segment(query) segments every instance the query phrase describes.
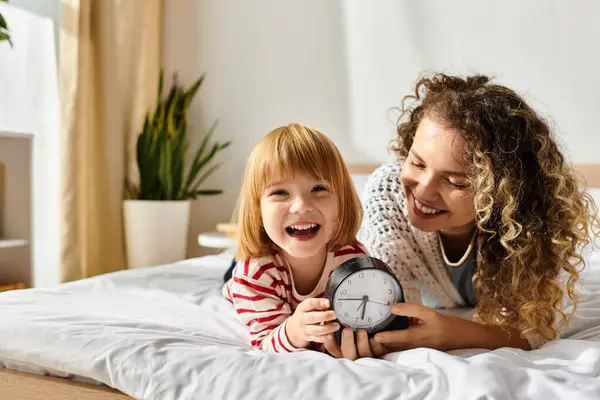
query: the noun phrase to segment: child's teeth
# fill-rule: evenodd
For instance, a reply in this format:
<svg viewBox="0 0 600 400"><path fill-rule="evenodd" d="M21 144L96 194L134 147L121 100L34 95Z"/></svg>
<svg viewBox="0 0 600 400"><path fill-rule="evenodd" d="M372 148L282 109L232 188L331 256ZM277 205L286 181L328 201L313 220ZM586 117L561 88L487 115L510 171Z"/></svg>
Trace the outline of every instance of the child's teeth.
<svg viewBox="0 0 600 400"><path fill-rule="evenodd" d="M291 225L291 228L298 230L303 230L310 229L316 227L316 224L304 224L298 225L300 224L293 224L295 225Z"/></svg>

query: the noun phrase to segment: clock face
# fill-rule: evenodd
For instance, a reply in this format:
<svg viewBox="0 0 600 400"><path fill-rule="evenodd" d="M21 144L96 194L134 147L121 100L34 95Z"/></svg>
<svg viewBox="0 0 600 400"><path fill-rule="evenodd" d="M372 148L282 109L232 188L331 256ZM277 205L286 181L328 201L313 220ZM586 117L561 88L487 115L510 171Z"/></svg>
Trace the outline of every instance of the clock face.
<svg viewBox="0 0 600 400"><path fill-rule="evenodd" d="M342 325L356 329L364 329L368 332L373 332L383 328L396 317L391 312L391 305L401 300L402 293L397 281L391 278L390 274L378 269L362 269L351 274L342 281L337 287L333 297L333 308L337 315L339 321Z"/></svg>

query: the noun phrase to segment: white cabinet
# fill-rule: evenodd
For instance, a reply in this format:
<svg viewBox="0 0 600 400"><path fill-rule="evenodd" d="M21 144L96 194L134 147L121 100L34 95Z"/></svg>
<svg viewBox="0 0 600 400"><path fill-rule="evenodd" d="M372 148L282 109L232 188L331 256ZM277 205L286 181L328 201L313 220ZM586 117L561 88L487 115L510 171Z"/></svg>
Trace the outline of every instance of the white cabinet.
<svg viewBox="0 0 600 400"><path fill-rule="evenodd" d="M34 287L49 287L59 283L60 279L61 194L60 172L61 168L60 117L57 61L53 21L14 6L9 3L0 2L0 10L8 22L14 44L12 48L5 43L0 43L0 160L5 164L5 180L3 220L0 235L0 282L23 281ZM6 239L22 241L1 241Z"/></svg>
<svg viewBox="0 0 600 400"><path fill-rule="evenodd" d="M0 183L1 203L0 224L0 285L22 282L31 286L32 254L31 244L32 236L32 196L31 161L32 139L31 135L10 134L0 132L0 170L1 174Z"/></svg>

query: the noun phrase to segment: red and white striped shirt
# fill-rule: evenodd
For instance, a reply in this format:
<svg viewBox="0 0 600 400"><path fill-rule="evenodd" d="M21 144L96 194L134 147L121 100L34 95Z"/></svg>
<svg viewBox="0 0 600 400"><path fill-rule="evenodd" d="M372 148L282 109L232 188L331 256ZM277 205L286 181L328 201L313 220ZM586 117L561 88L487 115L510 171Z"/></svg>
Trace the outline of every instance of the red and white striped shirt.
<svg viewBox="0 0 600 400"><path fill-rule="evenodd" d="M284 257L276 253L259 258L242 261L238 261L234 269L232 278L223 286L223 296L233 303L238 315L249 328L252 339L250 344L256 348L271 352L292 352L302 350L291 345L285 333L285 323L300 303L307 298L318 298L323 297L327 281L334 269L347 260L367 253L362 244L355 242L327 255L326 262L320 280L312 292L306 295L300 295L296 290L290 267Z"/></svg>

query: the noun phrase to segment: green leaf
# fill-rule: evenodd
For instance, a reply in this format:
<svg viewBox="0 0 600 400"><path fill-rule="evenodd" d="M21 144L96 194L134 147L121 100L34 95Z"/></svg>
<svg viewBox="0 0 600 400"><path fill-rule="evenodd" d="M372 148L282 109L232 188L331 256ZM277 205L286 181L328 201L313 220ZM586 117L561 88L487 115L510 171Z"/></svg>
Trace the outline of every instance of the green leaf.
<svg viewBox="0 0 600 400"><path fill-rule="evenodd" d="M201 142L198 149L197 149L191 166L190 167L184 188L185 191L189 191L190 186L195 179L199 171L202 167L200 164L200 159L203 154L206 147L219 122L217 119Z"/></svg>
<svg viewBox="0 0 600 400"><path fill-rule="evenodd" d="M211 152L208 156L199 163L200 167L198 171L205 165L212 160L212 159L217 153L226 148L230 145L231 141L229 141L222 144L216 143ZM200 184L211 174L222 165L220 164L212 167L205 173L200 177L193 187L191 191L196 191Z"/></svg>
<svg viewBox="0 0 600 400"><path fill-rule="evenodd" d="M172 200L172 174L171 176L172 168L172 155L171 142L166 139L164 148L161 153L160 162L160 180L164 189L164 192L166 200Z"/></svg>
<svg viewBox="0 0 600 400"><path fill-rule="evenodd" d="M6 21L0 12L0 28L5 29L3 30L8 30L8 27Z"/></svg>
<svg viewBox="0 0 600 400"><path fill-rule="evenodd" d="M163 124L165 109L164 105L161 103L159 103L156 108L152 121L152 125L155 127L162 126Z"/></svg>
<svg viewBox="0 0 600 400"><path fill-rule="evenodd" d="M220 168L222 164L217 164L210 168L197 180L192 189L192 192L196 192L201 184L215 171L219 168Z"/></svg>
<svg viewBox="0 0 600 400"><path fill-rule="evenodd" d="M211 161L216 154L222 150L229 146L230 142L228 142L221 144L222 143L217 143L213 145L213 147L208 155L207 155L198 163L199 169L198 167L198 171Z"/></svg>
<svg viewBox="0 0 600 400"><path fill-rule="evenodd" d="M162 96L164 80L164 71L161 67L159 78L159 85L157 94L157 98L156 103L159 104L162 102Z"/></svg>
<svg viewBox="0 0 600 400"><path fill-rule="evenodd" d="M187 147L187 131L184 125L182 126L175 136L171 137L175 144L173 148L173 196L177 199L179 199L183 180L185 158L185 154Z"/></svg>
<svg viewBox="0 0 600 400"><path fill-rule="evenodd" d="M198 90L202 84L205 78L205 74L203 74L192 86L185 94L184 97L184 102L182 107L183 111L188 109Z"/></svg>
<svg viewBox="0 0 600 400"><path fill-rule="evenodd" d="M0 41L6 40L10 42L10 36L8 32L3 29L0 29Z"/></svg>
<svg viewBox="0 0 600 400"><path fill-rule="evenodd" d="M163 101L164 81L164 71L160 70L156 103L145 117L143 127L137 138L136 147L136 158L139 175L139 187L126 182L126 192L130 197L137 191L137 198L151 200L170 200L194 198L198 195L209 195L222 193L222 190L198 190L199 187L220 165L204 169L216 156L220 151L229 146L231 142L209 144L219 121L215 122L194 153L190 164L186 163L189 147L189 134L187 130L187 110L205 78L204 74L189 88L182 87L178 84L176 75L165 99Z"/></svg>
<svg viewBox="0 0 600 400"><path fill-rule="evenodd" d="M168 110L166 116L166 121L167 131L170 136L174 136L177 130L176 117L176 113L177 97L180 97L178 92L173 93L173 98L170 98L170 102L168 104Z"/></svg>

